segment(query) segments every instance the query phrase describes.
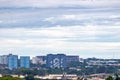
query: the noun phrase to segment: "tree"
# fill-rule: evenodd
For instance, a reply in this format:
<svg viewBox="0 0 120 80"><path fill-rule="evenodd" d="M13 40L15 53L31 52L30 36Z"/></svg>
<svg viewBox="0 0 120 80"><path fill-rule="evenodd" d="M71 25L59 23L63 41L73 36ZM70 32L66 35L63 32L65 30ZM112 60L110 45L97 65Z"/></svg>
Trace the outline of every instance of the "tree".
<svg viewBox="0 0 120 80"><path fill-rule="evenodd" d="M120 78L118 74L115 74L116 78L115 80L120 80Z"/></svg>
<svg viewBox="0 0 120 80"><path fill-rule="evenodd" d="M25 77L25 80L35 80L33 75L27 75L29 76Z"/></svg>
<svg viewBox="0 0 120 80"><path fill-rule="evenodd" d="M7 75L6 75L2 77L1 76L0 80L25 80L23 79L14 77Z"/></svg>
<svg viewBox="0 0 120 80"><path fill-rule="evenodd" d="M113 80L112 76L110 76L105 79L106 80Z"/></svg>
<svg viewBox="0 0 120 80"><path fill-rule="evenodd" d="M108 77L104 80L120 80L120 78L118 74L115 74L114 78L111 76Z"/></svg>

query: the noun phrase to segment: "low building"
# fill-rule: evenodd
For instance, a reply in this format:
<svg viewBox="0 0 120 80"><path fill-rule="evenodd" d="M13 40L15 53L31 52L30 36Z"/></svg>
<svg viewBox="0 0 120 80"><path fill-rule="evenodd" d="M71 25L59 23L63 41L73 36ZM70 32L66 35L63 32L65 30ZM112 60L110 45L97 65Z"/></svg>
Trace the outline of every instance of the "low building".
<svg viewBox="0 0 120 80"><path fill-rule="evenodd" d="M87 78L87 80L104 80L106 79L96 78Z"/></svg>
<svg viewBox="0 0 120 80"><path fill-rule="evenodd" d="M0 77L2 77L2 74L0 74Z"/></svg>
<svg viewBox="0 0 120 80"><path fill-rule="evenodd" d="M32 64L38 64L38 58L37 57L33 57L32 60Z"/></svg>
<svg viewBox="0 0 120 80"><path fill-rule="evenodd" d="M90 78L95 79L95 78L104 79L112 74L101 73L99 74L93 74L89 75Z"/></svg>
<svg viewBox="0 0 120 80"><path fill-rule="evenodd" d="M62 79L67 80L65 79L73 80L77 80L78 76L74 74L49 74L51 75L47 75L43 77L38 77L41 79Z"/></svg>
<svg viewBox="0 0 120 80"><path fill-rule="evenodd" d="M37 56L32 58L32 63L35 64L46 64L46 56Z"/></svg>
<svg viewBox="0 0 120 80"><path fill-rule="evenodd" d="M46 56L36 56L36 57L38 61L36 61L40 64L46 64Z"/></svg>
<svg viewBox="0 0 120 80"><path fill-rule="evenodd" d="M25 76L24 75L20 75L19 78L25 78Z"/></svg>
<svg viewBox="0 0 120 80"><path fill-rule="evenodd" d="M20 76L16 75L10 75L13 77L17 77L18 78Z"/></svg>

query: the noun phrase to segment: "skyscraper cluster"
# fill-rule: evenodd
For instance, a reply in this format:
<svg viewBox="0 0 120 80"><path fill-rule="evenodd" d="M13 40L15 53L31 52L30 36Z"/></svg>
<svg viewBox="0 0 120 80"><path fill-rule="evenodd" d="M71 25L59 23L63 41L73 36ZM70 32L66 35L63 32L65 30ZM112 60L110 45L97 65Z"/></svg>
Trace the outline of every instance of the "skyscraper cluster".
<svg viewBox="0 0 120 80"><path fill-rule="evenodd" d="M41 62L45 62L46 63L46 67L50 67L50 68L65 68L65 67L68 67L70 62L71 63L71 62L79 62L79 56L74 56L74 55L70 56L64 54L48 54L46 57L42 57L42 56L41 57L36 57L36 63L40 59L41 60ZM44 59L44 58L46 58ZM35 62L35 60L34 61ZM34 58L35 59L35 58ZM41 58L41 59L40 58Z"/></svg>
<svg viewBox="0 0 120 80"><path fill-rule="evenodd" d="M45 67L52 68L64 68L70 66L68 64L72 62L73 61L74 62L75 61L79 62L79 56L72 56L74 55L70 56L63 54L48 54L45 56L37 56L32 58L32 60L30 60L30 56L20 56L20 60L18 57L18 55L14 55L10 54L8 55L4 55L0 56L0 64L4 64L7 65L8 68L12 70L12 69L16 68L14 69L21 68L31 68L30 65L30 63L35 64L42 64L40 65L44 64L47 66Z"/></svg>
<svg viewBox="0 0 120 80"><path fill-rule="evenodd" d="M20 68L30 68L30 57L29 56L20 56L20 62L19 62L18 55L12 55L12 54L9 54L9 55L2 55L2 56L0 56L0 64L4 64L4 65L7 65L9 69L16 69L16 68L20 67ZM18 65L20 65L19 67ZM20 64L19 64L20 63Z"/></svg>

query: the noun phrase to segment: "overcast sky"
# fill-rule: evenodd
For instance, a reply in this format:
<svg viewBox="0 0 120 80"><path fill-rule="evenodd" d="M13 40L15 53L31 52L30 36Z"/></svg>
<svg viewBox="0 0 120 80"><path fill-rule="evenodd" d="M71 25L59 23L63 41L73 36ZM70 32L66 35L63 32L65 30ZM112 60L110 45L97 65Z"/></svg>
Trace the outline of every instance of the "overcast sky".
<svg viewBox="0 0 120 80"><path fill-rule="evenodd" d="M70 55L78 55L82 58L94 57L101 58L120 58L120 4L120 0L0 0L0 54L2 55L11 53L21 55L28 55L32 56L41 55L45 55L51 53L64 53Z"/></svg>

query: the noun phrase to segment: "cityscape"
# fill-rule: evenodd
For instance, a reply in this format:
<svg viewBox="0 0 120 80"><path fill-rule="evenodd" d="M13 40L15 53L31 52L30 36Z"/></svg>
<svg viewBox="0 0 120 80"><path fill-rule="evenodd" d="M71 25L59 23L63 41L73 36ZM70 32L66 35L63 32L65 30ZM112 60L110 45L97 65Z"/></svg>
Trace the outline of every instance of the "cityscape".
<svg viewBox="0 0 120 80"><path fill-rule="evenodd" d="M10 54L8 55L4 55L0 56L0 64L7 65L8 68L12 70L12 69L16 69L20 67L21 68L30 68L30 64L32 63L33 64L46 64L46 67L53 68L63 68L67 67L69 63L73 61L74 62L79 62L79 56L67 56L64 54L55 54L57 55L53 54L49 54L46 56L37 56L32 58L32 60L30 60L30 56L20 56L20 60L18 57L18 55L14 55ZM19 67L18 65L19 62Z"/></svg>
<svg viewBox="0 0 120 80"><path fill-rule="evenodd" d="M0 75L1 77L6 74L9 75L23 79L27 76L29 75L33 75L35 79L36 78L41 80L48 79L55 79L62 80L60 79L73 80L80 80L84 79L91 80L105 80L109 75L113 75L115 73L119 73L120 71L120 59L101 59L93 57L94 58L89 58L85 59L81 58L77 55L68 55L61 53L57 53L59 54L48 54L43 56L37 55L39 56L35 56L31 58L29 57L31 56L22 56L10 54L6 55L0 55Z"/></svg>
<svg viewBox="0 0 120 80"><path fill-rule="evenodd" d="M120 0L0 0L0 80L120 80Z"/></svg>

